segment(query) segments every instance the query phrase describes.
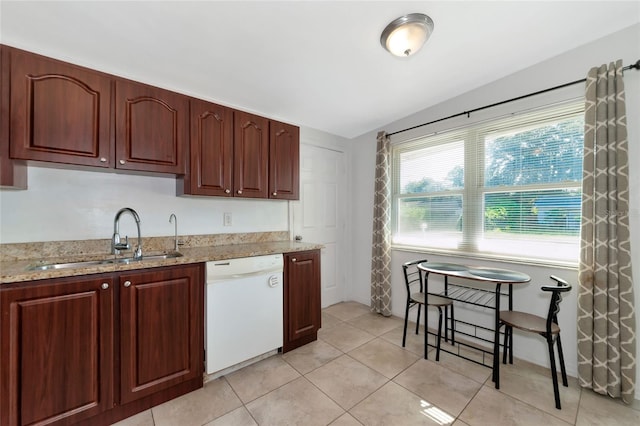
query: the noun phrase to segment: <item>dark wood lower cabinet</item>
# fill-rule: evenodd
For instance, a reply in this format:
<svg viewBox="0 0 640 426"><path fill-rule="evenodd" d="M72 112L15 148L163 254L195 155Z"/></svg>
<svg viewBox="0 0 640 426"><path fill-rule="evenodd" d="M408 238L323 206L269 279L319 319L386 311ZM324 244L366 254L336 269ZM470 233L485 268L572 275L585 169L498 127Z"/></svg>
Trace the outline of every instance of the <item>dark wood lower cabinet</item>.
<svg viewBox="0 0 640 426"><path fill-rule="evenodd" d="M120 399L121 403L127 403L192 379L202 378L203 368L203 287L200 267L184 267L162 270L120 275L120 344L121 384Z"/></svg>
<svg viewBox="0 0 640 426"><path fill-rule="evenodd" d="M283 353L317 340L317 331L321 328L321 311L320 250L312 250L300 252L284 254L284 332Z"/></svg>
<svg viewBox="0 0 640 426"><path fill-rule="evenodd" d="M94 275L17 284L4 284L0 291L0 426L67 424L107 425L202 386L203 372L204 264L195 264L143 270L129 273Z"/></svg>
<svg viewBox="0 0 640 426"><path fill-rule="evenodd" d="M111 408L113 404L113 335L114 290L111 276L52 280L48 283L14 288L0 292L1 338L0 375L1 379L0 424L5 425L57 424L66 425L91 417Z"/></svg>

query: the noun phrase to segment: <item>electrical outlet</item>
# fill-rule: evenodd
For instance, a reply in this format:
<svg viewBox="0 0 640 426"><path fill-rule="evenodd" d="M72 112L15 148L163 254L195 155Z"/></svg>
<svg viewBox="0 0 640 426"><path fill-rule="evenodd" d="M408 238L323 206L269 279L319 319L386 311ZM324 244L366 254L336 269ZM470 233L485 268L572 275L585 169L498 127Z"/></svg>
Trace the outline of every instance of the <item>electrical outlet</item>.
<svg viewBox="0 0 640 426"><path fill-rule="evenodd" d="M223 213L223 225L226 226L232 226L232 214L228 212L224 212L226 213Z"/></svg>

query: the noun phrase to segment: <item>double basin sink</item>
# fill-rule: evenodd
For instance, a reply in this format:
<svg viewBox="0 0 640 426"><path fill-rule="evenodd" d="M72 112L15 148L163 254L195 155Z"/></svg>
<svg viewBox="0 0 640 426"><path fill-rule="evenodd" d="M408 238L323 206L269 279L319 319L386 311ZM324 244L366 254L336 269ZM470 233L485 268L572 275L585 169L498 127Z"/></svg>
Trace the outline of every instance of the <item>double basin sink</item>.
<svg viewBox="0 0 640 426"><path fill-rule="evenodd" d="M145 255L141 258L135 258L131 257L123 258L109 258L105 259L84 261L64 263L54 263L46 264L30 265L26 270L33 271L42 271L63 269L87 267L114 264L128 264L148 260L162 260L182 257L183 254L176 252L168 253L152 255Z"/></svg>

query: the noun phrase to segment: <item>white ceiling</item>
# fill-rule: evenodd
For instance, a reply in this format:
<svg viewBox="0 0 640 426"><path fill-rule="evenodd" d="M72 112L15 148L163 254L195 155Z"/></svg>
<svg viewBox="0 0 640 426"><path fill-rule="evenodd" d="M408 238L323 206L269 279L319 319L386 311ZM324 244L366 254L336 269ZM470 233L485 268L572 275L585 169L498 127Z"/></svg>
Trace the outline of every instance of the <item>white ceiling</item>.
<svg viewBox="0 0 640 426"><path fill-rule="evenodd" d="M351 138L478 87L576 47L640 22L640 1L531 1L424 1L420 2L382 1L276 1L136 2L15 2L2 0L0 4L0 36L3 43L192 95L269 117ZM434 33L423 49L410 58L394 58L379 45L380 34L389 21L410 12L427 13L435 22Z"/></svg>

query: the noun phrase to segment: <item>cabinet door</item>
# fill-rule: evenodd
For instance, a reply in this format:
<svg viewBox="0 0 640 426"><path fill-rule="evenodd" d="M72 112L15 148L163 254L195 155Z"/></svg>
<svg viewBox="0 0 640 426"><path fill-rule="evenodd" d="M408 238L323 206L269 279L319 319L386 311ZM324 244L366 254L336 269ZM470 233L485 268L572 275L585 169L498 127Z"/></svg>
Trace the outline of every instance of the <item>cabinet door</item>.
<svg viewBox="0 0 640 426"><path fill-rule="evenodd" d="M11 160L10 156L10 118L9 114L10 108L10 55L9 48L0 44L0 139L0 188L23 189L27 189L27 168L24 161Z"/></svg>
<svg viewBox="0 0 640 426"><path fill-rule="evenodd" d="M113 404L113 293L111 277L88 279L62 279L10 289L0 290L1 301L0 305L2 345L0 351L0 381L2 388L0 403L0 424L5 425L49 424L57 422L69 424L82 420L111 408Z"/></svg>
<svg viewBox="0 0 640 426"><path fill-rule="evenodd" d="M219 105L192 99L191 104L190 166L188 175L185 179L183 193L197 195L233 196L232 174L233 168L233 110Z"/></svg>
<svg viewBox="0 0 640 426"><path fill-rule="evenodd" d="M269 166L269 198L295 200L299 199L299 127L271 120L270 125Z"/></svg>
<svg viewBox="0 0 640 426"><path fill-rule="evenodd" d="M10 101L11 158L105 167L114 165L110 155L110 127L111 79L103 74L19 50L12 50L10 57L10 74L11 88Z"/></svg>
<svg viewBox="0 0 640 426"><path fill-rule="evenodd" d="M234 196L238 197L261 198L268 198L268 166L269 144L269 119L239 111L235 111L234 116Z"/></svg>
<svg viewBox="0 0 640 426"><path fill-rule="evenodd" d="M204 334L203 325L204 310L203 306L204 270L202 264L198 264L122 274L119 279L121 299L121 314L120 323L121 345L120 357L121 361L121 403L124 404L192 379L202 377L203 369Z"/></svg>
<svg viewBox="0 0 640 426"><path fill-rule="evenodd" d="M283 351L288 351L317 339L317 332L321 326L320 291L320 254L318 249L313 251L298 252L285 255L285 284L284 317L285 329Z"/></svg>
<svg viewBox="0 0 640 426"><path fill-rule="evenodd" d="M116 168L120 169L180 174L185 174L185 155L188 145L188 123L189 99L185 96L158 88L134 82L118 80L116 85Z"/></svg>

